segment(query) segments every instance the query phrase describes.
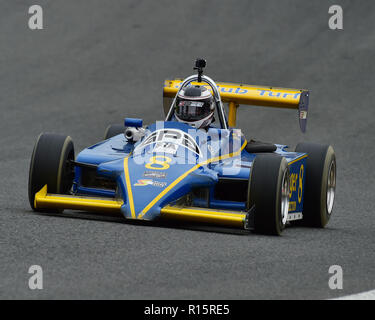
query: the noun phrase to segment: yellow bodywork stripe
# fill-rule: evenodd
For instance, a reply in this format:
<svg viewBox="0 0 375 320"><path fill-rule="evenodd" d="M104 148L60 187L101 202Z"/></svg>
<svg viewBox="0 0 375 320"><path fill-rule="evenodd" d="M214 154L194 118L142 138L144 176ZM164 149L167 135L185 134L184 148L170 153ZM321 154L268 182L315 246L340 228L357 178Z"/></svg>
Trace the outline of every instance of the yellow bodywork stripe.
<svg viewBox="0 0 375 320"><path fill-rule="evenodd" d="M308 155L307 154L290 162L287 164L289 165L294 163L307 157Z"/></svg>
<svg viewBox="0 0 375 320"><path fill-rule="evenodd" d="M247 140L245 140L239 151L229 154L209 159L198 164L193 167L187 171L179 177L167 187L156 197L145 207L139 215L138 218L142 218L155 204L158 201L164 196L175 186L182 180L192 172L199 168L200 167L209 163L210 163L225 159L239 155L245 147L247 143Z"/></svg>
<svg viewBox="0 0 375 320"><path fill-rule="evenodd" d="M125 158L124 159L124 168L126 183L127 192L130 209L132 218L135 219L136 217L134 206L134 202L132 192L130 178L129 173L128 162L129 156Z"/></svg>
<svg viewBox="0 0 375 320"><path fill-rule="evenodd" d="M119 212L121 208L123 202L122 201L88 197L79 196L75 196L55 194L47 194L47 185L45 185L40 191L35 194L34 207L40 209L44 208L51 209L55 208L62 209L69 209L84 210L93 211L91 210L100 211L114 211Z"/></svg>

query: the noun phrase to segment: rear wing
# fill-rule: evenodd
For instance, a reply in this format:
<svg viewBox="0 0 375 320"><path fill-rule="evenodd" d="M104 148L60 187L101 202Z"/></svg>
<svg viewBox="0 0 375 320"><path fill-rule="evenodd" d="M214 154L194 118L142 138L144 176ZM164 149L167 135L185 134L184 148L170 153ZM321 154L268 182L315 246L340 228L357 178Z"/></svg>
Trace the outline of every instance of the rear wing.
<svg viewBox="0 0 375 320"><path fill-rule="evenodd" d="M306 131L307 114L309 101L309 91L301 89L291 89L272 87L257 86L242 84L216 82L221 98L222 102L228 103L229 107L228 123L230 127L235 127L236 123L236 116L238 105L247 105L273 107L293 109L298 110L300 128L302 132ZM165 80L163 92L164 104L164 109L167 114L172 100L175 96L183 80L181 79L176 79L174 80ZM194 82L191 84L199 84ZM206 87L211 90L209 86Z"/></svg>

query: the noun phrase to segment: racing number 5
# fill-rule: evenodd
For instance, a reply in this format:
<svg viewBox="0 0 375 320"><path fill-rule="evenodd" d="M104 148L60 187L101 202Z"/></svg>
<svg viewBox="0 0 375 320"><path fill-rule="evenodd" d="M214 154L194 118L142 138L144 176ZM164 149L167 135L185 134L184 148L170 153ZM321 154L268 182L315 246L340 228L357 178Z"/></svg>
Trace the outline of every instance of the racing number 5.
<svg viewBox="0 0 375 320"><path fill-rule="evenodd" d="M171 166L167 163L169 163L173 160L171 158L164 156L154 156L149 159L149 163L148 163L144 166L148 169L159 170L166 170ZM161 159L163 159L163 161L159 160L157 160L158 158ZM158 166L155 166L156 165Z"/></svg>

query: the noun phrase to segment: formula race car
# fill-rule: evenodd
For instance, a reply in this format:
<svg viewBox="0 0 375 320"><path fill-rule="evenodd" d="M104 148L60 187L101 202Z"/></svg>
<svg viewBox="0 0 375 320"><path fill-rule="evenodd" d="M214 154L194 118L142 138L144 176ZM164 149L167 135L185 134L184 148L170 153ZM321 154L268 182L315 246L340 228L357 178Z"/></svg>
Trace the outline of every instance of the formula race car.
<svg viewBox="0 0 375 320"><path fill-rule="evenodd" d="M65 209L106 212L121 212L126 219L148 220L169 219L242 228L264 234L280 235L286 225L298 224L313 227L324 227L330 219L334 201L336 181L336 160L332 146L309 143L299 143L292 153L285 145L265 143L246 139L239 129L235 129L236 113L239 105L253 105L297 109L301 130L306 131L309 92L304 90L263 87L229 83L216 83L202 73L206 63L204 59L197 59L195 66L197 73L184 79L165 80L163 91L166 119L144 127L141 119L125 118L124 124L110 125L105 132L104 140L83 150L75 157L73 142L69 136L47 133L39 134L31 158L28 189L30 205L33 210L44 212L60 212ZM205 114L208 109L210 122L205 126L192 126L188 120ZM222 103L229 103L229 113L227 117ZM191 100L182 100L189 90ZM212 97L212 104L204 102Z"/></svg>

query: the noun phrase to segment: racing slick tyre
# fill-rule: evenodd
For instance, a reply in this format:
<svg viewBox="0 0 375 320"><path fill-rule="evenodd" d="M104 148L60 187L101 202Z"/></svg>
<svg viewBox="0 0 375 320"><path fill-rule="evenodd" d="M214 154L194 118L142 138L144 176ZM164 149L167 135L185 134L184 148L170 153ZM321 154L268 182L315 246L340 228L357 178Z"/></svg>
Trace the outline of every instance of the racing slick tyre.
<svg viewBox="0 0 375 320"><path fill-rule="evenodd" d="M106 140L110 138L119 134L124 133L125 129L123 124L111 124L106 128L104 136L104 140Z"/></svg>
<svg viewBox="0 0 375 320"><path fill-rule="evenodd" d="M286 158L273 154L258 154L255 159L251 170L248 188L248 196L249 208L255 206L254 217L254 231L263 234L280 235L285 227L287 221L289 205L289 168Z"/></svg>
<svg viewBox="0 0 375 320"><path fill-rule="evenodd" d="M334 149L329 145L323 145L312 143L301 143L296 146L295 151L309 154L306 160L306 173L304 189L303 218L302 220L296 221L296 224L311 227L317 227L322 228L326 226L331 216L334 202L336 182L336 159Z"/></svg>
<svg viewBox="0 0 375 320"><path fill-rule="evenodd" d="M74 160L74 147L72 139L68 136L49 133L40 134L34 147L31 159L29 172L28 195L31 208L36 211L52 211L50 210L39 210L35 208L34 203L35 195L43 186L47 185L48 191L50 193L61 194L67 194L71 188L74 176L73 168L69 160Z"/></svg>

